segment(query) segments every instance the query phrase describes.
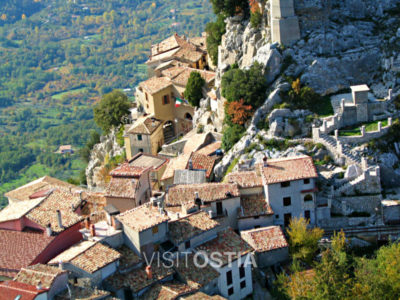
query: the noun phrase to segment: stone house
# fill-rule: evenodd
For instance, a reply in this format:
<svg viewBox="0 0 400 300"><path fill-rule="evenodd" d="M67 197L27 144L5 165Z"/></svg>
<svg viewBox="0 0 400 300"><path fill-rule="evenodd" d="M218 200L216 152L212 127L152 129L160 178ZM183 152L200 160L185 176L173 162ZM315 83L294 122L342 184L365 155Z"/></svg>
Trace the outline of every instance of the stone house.
<svg viewBox="0 0 400 300"><path fill-rule="evenodd" d="M265 196L262 192L262 194L257 194L245 196L241 196L240 206L238 209L238 214L237 218L238 226L239 231L262 227L273 225L274 221L274 213L265 198Z"/></svg>
<svg viewBox="0 0 400 300"><path fill-rule="evenodd" d="M162 121L157 119L153 117L143 116L136 120L136 122L129 127L125 132L124 136L125 142L126 155L128 160L129 160L137 154L140 153L148 153L154 155L158 153L164 143L164 137L163 132Z"/></svg>
<svg viewBox="0 0 400 300"><path fill-rule="evenodd" d="M20 283L29 285L34 286L38 288L47 290L47 299L54 299L54 296L63 291L67 288L68 280L68 273L64 270L52 266L41 264L37 264L21 269L20 271L13 280Z"/></svg>
<svg viewBox="0 0 400 300"><path fill-rule="evenodd" d="M151 194L151 188L150 175L151 167L141 167L132 165L128 162L125 162L110 172L111 179L106 189L105 196L107 205L112 204L121 212L131 209L149 201Z"/></svg>
<svg viewBox="0 0 400 300"><path fill-rule="evenodd" d="M133 157L129 160L129 164L133 166L148 168L151 168L150 175L152 190L159 190L161 183L161 178L165 171L169 161L170 160L166 158L158 155L153 155L146 153L138 153Z"/></svg>
<svg viewBox="0 0 400 300"><path fill-rule="evenodd" d="M280 226L271 226L244 231L240 233L243 240L245 240L254 250L256 260L258 268L262 268L274 265L285 261L289 259L289 252L288 248L289 246L287 242L284 234Z"/></svg>
<svg viewBox="0 0 400 300"><path fill-rule="evenodd" d="M139 255L144 256L150 259L153 253L159 251L160 244L167 239L168 225L169 218L164 211L151 203L147 203L127 211L117 216L117 220L121 222L124 235L125 244Z"/></svg>
<svg viewBox="0 0 400 300"><path fill-rule="evenodd" d="M264 163L259 165L261 175L263 181L266 200L274 213L274 224L287 226L292 217L303 217L310 220L310 224L316 224L316 218L315 212L316 208L316 194L317 190L315 181L318 176L312 157L306 156L297 156L293 157L267 160L265 157Z"/></svg>
<svg viewBox="0 0 400 300"><path fill-rule="evenodd" d="M201 256L195 259L195 255L193 253L179 259L179 263L174 265L174 269L176 272L178 279L186 284L192 288L200 291L206 294L212 295L220 292L218 283L220 275L215 269L205 262Z"/></svg>
<svg viewBox="0 0 400 300"><path fill-rule="evenodd" d="M211 266L219 273L218 286L220 293L225 297L231 300L236 299L242 299L253 293L252 282L252 275L251 252L253 249L244 241L230 228L227 228L219 232L217 238L207 242L197 247L196 251L201 252L202 255L207 257ZM220 253L216 256L211 254L213 253Z"/></svg>
<svg viewBox="0 0 400 300"><path fill-rule="evenodd" d="M180 155L177 157L170 160L164 173L161 179L161 183L162 187L166 190L169 186L173 185L174 181L175 171L180 170L205 170L205 176L207 181L211 181L213 178L213 170L217 160L217 157L209 156L193 152Z"/></svg>
<svg viewBox="0 0 400 300"><path fill-rule="evenodd" d="M187 66L198 69L202 69L207 68L208 64L205 36L189 39L184 36L182 37L175 33L174 35L158 43L151 46L151 54L146 64L148 68L149 75L152 76L156 69L161 69L164 65L168 65L172 62L178 62Z"/></svg>
<svg viewBox="0 0 400 300"><path fill-rule="evenodd" d="M191 294L197 290L185 284L175 280L169 282L162 283L162 284L158 283L151 287L140 299L145 300L155 300L166 299L173 300L182 299L181 297Z"/></svg>
<svg viewBox="0 0 400 300"><path fill-rule="evenodd" d="M98 242L88 241L83 241L68 249L51 260L48 264L59 265L63 270L67 270L76 278L89 278L93 285L98 285L105 279L116 272L119 264L119 259L121 258L121 254L115 250L104 245Z"/></svg>
<svg viewBox="0 0 400 300"><path fill-rule="evenodd" d="M175 207L179 209L187 205L192 205L197 207L197 208L207 212L214 218L221 219L223 223L227 222L232 228L237 228L237 219L238 209L240 206L240 196L238 186L235 184L219 183L207 183L203 184L181 185L170 187L167 193L165 203L166 209Z"/></svg>
<svg viewBox="0 0 400 300"><path fill-rule="evenodd" d="M178 252L190 251L190 249L194 248L208 240L215 238L220 227L220 223L210 218L209 214L203 211L199 211L194 213L175 220L168 223L168 232L169 240L173 243L176 248Z"/></svg>
<svg viewBox="0 0 400 300"><path fill-rule="evenodd" d="M163 263L159 263L155 260L148 266L143 265L139 268L126 273L117 273L107 278L104 282L106 289L114 293L118 299L136 299L144 295L152 286L166 282L171 281L175 272L173 268L166 268Z"/></svg>

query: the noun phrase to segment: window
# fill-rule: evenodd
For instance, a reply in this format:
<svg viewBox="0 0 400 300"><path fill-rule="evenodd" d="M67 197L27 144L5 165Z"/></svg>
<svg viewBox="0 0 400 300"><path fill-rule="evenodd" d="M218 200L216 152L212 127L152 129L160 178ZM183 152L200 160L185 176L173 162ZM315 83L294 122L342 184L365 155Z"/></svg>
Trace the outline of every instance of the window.
<svg viewBox="0 0 400 300"><path fill-rule="evenodd" d="M146 92L145 95L146 101L148 101L148 94Z"/></svg>
<svg viewBox="0 0 400 300"><path fill-rule="evenodd" d="M281 187L286 188L284 187L289 187L290 185L290 181L285 181L287 182L281 182Z"/></svg>
<svg viewBox="0 0 400 300"><path fill-rule="evenodd" d="M284 197L283 200L283 205L286 206L290 206L291 204L291 197Z"/></svg>
<svg viewBox="0 0 400 300"><path fill-rule="evenodd" d="M232 272L231 270L227 272L226 275L227 285L231 285L232 283Z"/></svg>
<svg viewBox="0 0 400 300"><path fill-rule="evenodd" d="M216 205L217 215L220 216L223 214L223 207L222 202L217 202Z"/></svg>
<svg viewBox="0 0 400 300"><path fill-rule="evenodd" d="M169 95L164 95L163 98L163 103L162 101L163 105L169 104L170 103L169 99Z"/></svg>
<svg viewBox="0 0 400 300"><path fill-rule="evenodd" d="M143 148L139 148L139 152L144 152Z"/></svg>
<svg viewBox="0 0 400 300"><path fill-rule="evenodd" d="M245 276L245 268L243 265L239 267L239 270L240 278L244 278Z"/></svg>
<svg viewBox="0 0 400 300"><path fill-rule="evenodd" d="M246 281L245 280L240 283L240 288L242 289L246 288Z"/></svg>
<svg viewBox="0 0 400 300"><path fill-rule="evenodd" d="M156 226L152 228L152 231L153 235L158 233L158 226Z"/></svg>
<svg viewBox="0 0 400 300"><path fill-rule="evenodd" d="M260 225L256 225L255 227L254 225L254 229L257 229L262 227Z"/></svg>
<svg viewBox="0 0 400 300"><path fill-rule="evenodd" d="M253 219L259 219L259 216L254 216Z"/></svg>
<svg viewBox="0 0 400 300"><path fill-rule="evenodd" d="M279 219L279 215L275 215L275 218L278 219Z"/></svg>
<svg viewBox="0 0 400 300"><path fill-rule="evenodd" d="M142 141L142 135L140 134L137 135L138 141Z"/></svg>
<svg viewBox="0 0 400 300"><path fill-rule="evenodd" d="M159 251L159 244L154 244L154 251L157 252Z"/></svg>
<svg viewBox="0 0 400 300"><path fill-rule="evenodd" d="M313 196L310 194L308 194L304 197L304 201L313 201Z"/></svg>
<svg viewBox="0 0 400 300"><path fill-rule="evenodd" d="M234 294L234 288L232 287L228 289L228 294L229 296L233 294Z"/></svg>
<svg viewBox="0 0 400 300"><path fill-rule="evenodd" d="M310 183L310 179L306 178L308 179L304 179L304 184L309 184Z"/></svg>
<svg viewBox="0 0 400 300"><path fill-rule="evenodd" d="M191 243L189 239L188 241L185 242L185 249L189 249L191 247Z"/></svg>
<svg viewBox="0 0 400 300"><path fill-rule="evenodd" d="M304 217L308 220L310 220L310 210L306 210L304 213Z"/></svg>

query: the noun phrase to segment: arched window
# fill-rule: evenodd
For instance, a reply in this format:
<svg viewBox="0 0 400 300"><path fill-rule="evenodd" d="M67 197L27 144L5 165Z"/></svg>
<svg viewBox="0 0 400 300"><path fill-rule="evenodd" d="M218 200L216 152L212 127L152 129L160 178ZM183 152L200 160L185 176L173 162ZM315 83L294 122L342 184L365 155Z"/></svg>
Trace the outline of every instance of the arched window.
<svg viewBox="0 0 400 300"><path fill-rule="evenodd" d="M184 117L185 117L186 120L192 120L192 117L190 113L186 113Z"/></svg>
<svg viewBox="0 0 400 300"><path fill-rule="evenodd" d="M313 201L313 196L310 194L308 194L304 197L304 201Z"/></svg>

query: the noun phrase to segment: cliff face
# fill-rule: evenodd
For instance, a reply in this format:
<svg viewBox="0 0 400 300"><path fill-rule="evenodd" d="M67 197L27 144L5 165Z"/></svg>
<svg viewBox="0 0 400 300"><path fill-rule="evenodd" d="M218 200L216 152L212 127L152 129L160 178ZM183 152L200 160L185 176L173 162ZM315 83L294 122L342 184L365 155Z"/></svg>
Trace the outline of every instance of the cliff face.
<svg viewBox="0 0 400 300"><path fill-rule="evenodd" d="M288 88L283 82L281 75L300 78L303 85L308 85L321 95L328 95L357 84L368 84L375 95L381 98L386 97L389 89L393 89L393 95L399 94L400 79L397 75L400 70L400 0L294 0L294 9L299 21L301 38L293 44L281 46L271 43L271 17L270 12L271 0L266 2L264 14L265 19L260 29L253 29L249 23L236 17L226 19L226 31L219 49L219 59L217 71L216 90L217 97L221 98L220 89L221 78L231 64L238 63L240 68L249 68L256 60L265 66L265 76L270 85L271 92L264 105L255 114L243 138L230 150L216 169L216 176L220 177L235 157L240 157L259 131L255 125L271 111L273 104L280 102L279 91ZM223 119L223 105L217 114Z"/></svg>
<svg viewBox="0 0 400 300"><path fill-rule="evenodd" d="M87 184L89 189L96 189L101 190L105 188L105 184L99 175L100 170L107 158L114 157L118 155L122 155L124 151L123 147L119 146L116 139L116 130L112 130L107 136L101 136L100 143L96 144L93 148L91 152L90 159L86 171Z"/></svg>

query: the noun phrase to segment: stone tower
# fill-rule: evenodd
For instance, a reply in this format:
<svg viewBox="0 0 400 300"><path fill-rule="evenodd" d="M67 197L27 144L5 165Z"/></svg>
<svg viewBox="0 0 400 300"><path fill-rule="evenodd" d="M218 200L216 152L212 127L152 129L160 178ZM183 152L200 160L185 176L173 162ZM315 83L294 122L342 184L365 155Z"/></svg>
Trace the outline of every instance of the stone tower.
<svg viewBox="0 0 400 300"><path fill-rule="evenodd" d="M271 21L272 43L277 42L284 45L289 45L301 38L300 37L300 31L298 18L295 14L294 5L293 0L271 0Z"/></svg>
<svg viewBox="0 0 400 300"><path fill-rule="evenodd" d="M356 107L357 115L357 122L367 122L369 118L368 111L368 93L370 90L367 85L360 85L356 86L351 86L353 102Z"/></svg>

